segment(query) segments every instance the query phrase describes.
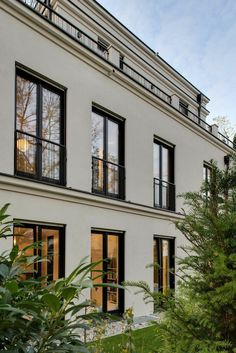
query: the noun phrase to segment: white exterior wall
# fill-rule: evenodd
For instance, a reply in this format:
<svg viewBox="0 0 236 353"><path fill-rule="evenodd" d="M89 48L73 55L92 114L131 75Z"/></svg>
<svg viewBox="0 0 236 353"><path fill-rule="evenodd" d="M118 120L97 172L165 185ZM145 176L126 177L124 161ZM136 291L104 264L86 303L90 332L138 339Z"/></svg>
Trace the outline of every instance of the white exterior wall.
<svg viewBox="0 0 236 353"><path fill-rule="evenodd" d="M186 191L198 190L202 182L203 161L214 159L223 167L223 157L229 151L213 137L185 120L181 121L178 117L144 95L140 98L140 93L121 83L116 75L109 76L104 64L94 63L72 48L65 49L64 44L50 34L53 41L45 37L37 26L33 29L10 14L11 8L6 12L0 7L0 168L0 173L8 175L0 175L0 204L11 202L10 213L16 219L66 225L66 275L70 272L82 257L90 254L90 236L92 227L125 231L125 280L145 280L152 286L153 278L151 269L145 269L145 265L151 263L153 258L153 234L176 237L176 255L180 255L178 246L183 243L183 237L176 230L172 222L179 217L176 213L153 209L153 137L158 136L175 145L175 181L177 194ZM66 110L67 188L78 189L79 191L59 188L13 178L14 172L15 86L15 65L16 61L67 88ZM130 203L102 198L91 194L91 110L93 102L119 115L125 119L126 200ZM125 307L134 306L136 315L141 315L152 311L152 307L146 307L141 298L135 298L127 291L125 297ZM1 248L9 248L11 240L7 240L1 243ZM177 212L181 211L182 201L177 198Z"/></svg>

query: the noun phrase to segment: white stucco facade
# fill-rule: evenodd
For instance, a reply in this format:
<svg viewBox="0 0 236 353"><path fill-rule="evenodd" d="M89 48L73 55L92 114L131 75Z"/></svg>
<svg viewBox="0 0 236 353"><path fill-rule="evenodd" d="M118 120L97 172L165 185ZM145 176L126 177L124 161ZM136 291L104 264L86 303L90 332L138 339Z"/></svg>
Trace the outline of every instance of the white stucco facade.
<svg viewBox="0 0 236 353"><path fill-rule="evenodd" d="M202 94L201 123L197 124L179 111L179 99L187 101L189 111L198 114L199 103L196 98L201 92L187 81L157 56L94 1L78 0L73 1L78 7L65 0L54 1L54 9L95 39L102 37L108 44L108 59L104 59L76 41L44 18L31 10L19 0L0 0L0 7L0 201L1 205L8 202L11 204L9 212L14 219L42 224L65 225L65 274L69 274L83 256L90 255L91 229L101 229L124 232L124 280L145 280L153 287L153 271L144 267L153 261L153 237L156 235L175 238L175 255L182 256L178 247L184 243L183 236L176 230L173 222L181 217L182 200L177 198L175 211L153 207L153 140L155 136L174 145L174 182L177 194L187 191L199 190L202 180L203 162L215 159L220 167L224 169L224 158L231 150L229 143L225 143L218 138L217 131L207 132L201 125L207 115L206 105L209 99ZM58 186L18 177L14 166L15 154L15 81L17 65L21 65L42 77L63 86L66 90L66 185ZM97 195L91 192L92 179L91 168L91 118L92 106L97 106L115 116L123 117L125 126L124 141L125 189L125 200L119 200ZM133 80L119 68L120 55L140 73L173 98L170 105L160 99L146 88ZM127 291L124 299L125 307L133 306L136 316L150 313L153 309L144 304L141 297L135 297ZM11 247L11 240L1 241L1 249Z"/></svg>

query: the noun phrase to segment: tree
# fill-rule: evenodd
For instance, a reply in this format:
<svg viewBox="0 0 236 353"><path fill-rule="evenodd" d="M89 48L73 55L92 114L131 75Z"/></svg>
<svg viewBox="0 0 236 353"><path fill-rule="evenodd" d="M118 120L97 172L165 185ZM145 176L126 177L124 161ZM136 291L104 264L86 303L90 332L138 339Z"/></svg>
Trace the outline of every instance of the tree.
<svg viewBox="0 0 236 353"><path fill-rule="evenodd" d="M47 285L47 279L44 277L37 278L37 276L25 279L24 272L27 272L27 266L31 266L41 261L46 261L36 256L30 256L26 255L28 247L20 251L17 245L14 245L12 249L7 253L0 254L0 352L23 353L29 353L88 352L81 339L81 331L87 327L88 320L100 320L100 315L95 313L85 314L83 310L91 306L90 302L83 299L83 292L93 287L91 276L91 272L100 262L89 264L86 259L82 259L76 269L66 278L62 278ZM5 205L0 211L0 238L12 237L11 230L12 222L8 220L7 209L9 205ZM31 245L37 248L40 244ZM93 286L100 286L104 284L97 284Z"/></svg>
<svg viewBox="0 0 236 353"><path fill-rule="evenodd" d="M214 118L213 117L213 121L219 128L219 132L221 133L228 138L232 140L235 138L236 134L236 124L232 124L228 117L224 116L218 116Z"/></svg>
<svg viewBox="0 0 236 353"><path fill-rule="evenodd" d="M236 167L234 162L228 170L220 171L215 164L211 161L211 180L206 182L199 193L187 193L183 195L189 212L184 213L184 219L176 223L177 228L182 232L188 241L188 245L182 248L186 255L183 259L178 259L180 281L175 294L167 295L152 293L149 287L141 281L138 286L144 292L146 300L151 300L165 311L164 319L157 326L157 335L162 343L157 353L229 353L236 352L236 226Z"/></svg>

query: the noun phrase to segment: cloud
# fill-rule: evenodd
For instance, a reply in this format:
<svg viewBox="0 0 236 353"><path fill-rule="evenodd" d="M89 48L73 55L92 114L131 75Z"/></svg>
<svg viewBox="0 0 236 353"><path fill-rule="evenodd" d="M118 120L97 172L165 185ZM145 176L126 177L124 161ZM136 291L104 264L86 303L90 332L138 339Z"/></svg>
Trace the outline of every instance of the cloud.
<svg viewBox="0 0 236 353"><path fill-rule="evenodd" d="M230 0L163 0L125 0L99 0L102 4L139 37L156 51L160 52L160 55L178 71L207 95L211 100L209 107L212 117L219 115L227 115L232 121L236 122L236 109L235 105L236 79L235 69L236 53L236 0Z"/></svg>

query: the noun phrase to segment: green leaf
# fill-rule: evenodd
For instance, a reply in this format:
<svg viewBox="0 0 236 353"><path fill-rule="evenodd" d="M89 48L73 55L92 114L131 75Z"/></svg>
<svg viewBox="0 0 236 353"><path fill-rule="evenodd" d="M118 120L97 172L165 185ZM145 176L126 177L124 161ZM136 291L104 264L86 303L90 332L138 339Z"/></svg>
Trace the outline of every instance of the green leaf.
<svg viewBox="0 0 236 353"><path fill-rule="evenodd" d="M60 301L59 301L58 297L53 294L49 293L47 293L42 296L42 301L46 304L47 304L50 309L55 312L56 312L60 309L61 305Z"/></svg>
<svg viewBox="0 0 236 353"><path fill-rule="evenodd" d="M9 272L9 267L6 265L2 263L1 265L0 263L0 276L4 278L6 278L8 276Z"/></svg>
<svg viewBox="0 0 236 353"><path fill-rule="evenodd" d="M65 300L69 301L73 298L74 298L75 295L77 291L77 288L75 287L70 287L66 288L63 288L62 291L62 295Z"/></svg>
<svg viewBox="0 0 236 353"><path fill-rule="evenodd" d="M16 258L19 252L19 247L18 245L14 245L10 253L10 257L11 261L14 261Z"/></svg>
<svg viewBox="0 0 236 353"><path fill-rule="evenodd" d="M13 294L17 293L18 289L18 285L16 281L9 281L11 282L7 282L6 285L5 285L8 290Z"/></svg>

